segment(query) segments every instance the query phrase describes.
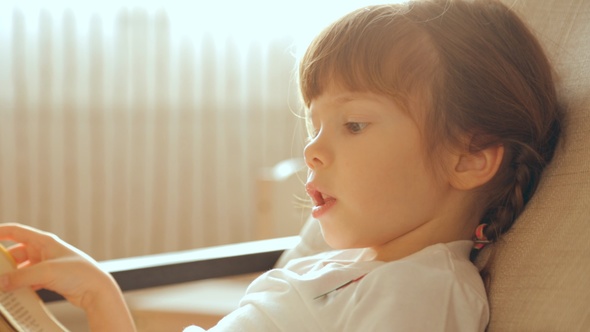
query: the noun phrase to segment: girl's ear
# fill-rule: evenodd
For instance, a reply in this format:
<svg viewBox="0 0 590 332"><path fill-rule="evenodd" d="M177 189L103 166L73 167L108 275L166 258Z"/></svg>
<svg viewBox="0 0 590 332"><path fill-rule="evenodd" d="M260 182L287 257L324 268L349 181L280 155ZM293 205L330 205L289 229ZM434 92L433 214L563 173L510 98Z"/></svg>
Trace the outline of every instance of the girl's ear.
<svg viewBox="0 0 590 332"><path fill-rule="evenodd" d="M488 182L497 172L503 159L504 153L504 145L495 145L473 153L468 151L457 155L455 159L455 165L451 179L451 184L454 188L462 190L470 190L481 186Z"/></svg>

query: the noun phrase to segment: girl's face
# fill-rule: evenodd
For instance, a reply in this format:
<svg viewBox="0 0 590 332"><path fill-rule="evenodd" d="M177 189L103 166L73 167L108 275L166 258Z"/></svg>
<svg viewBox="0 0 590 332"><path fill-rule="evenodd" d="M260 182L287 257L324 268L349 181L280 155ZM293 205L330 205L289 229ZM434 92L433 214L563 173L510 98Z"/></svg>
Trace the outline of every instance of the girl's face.
<svg viewBox="0 0 590 332"><path fill-rule="evenodd" d="M334 248L355 248L370 247L376 250L391 243L428 236L437 227L432 227L443 213L445 195L449 188L448 184L435 176L431 166L427 164L421 132L416 122L393 101L385 96L369 93L359 93L331 87L311 102L310 113L315 133L303 151L309 171L306 188L314 204L312 215L319 220L325 240Z"/></svg>

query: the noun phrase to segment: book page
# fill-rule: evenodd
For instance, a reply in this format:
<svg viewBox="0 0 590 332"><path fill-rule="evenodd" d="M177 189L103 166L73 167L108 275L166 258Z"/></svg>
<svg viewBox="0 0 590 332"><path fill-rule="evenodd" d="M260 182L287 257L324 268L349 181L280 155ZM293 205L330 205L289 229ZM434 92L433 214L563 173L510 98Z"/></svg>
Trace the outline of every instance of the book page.
<svg viewBox="0 0 590 332"><path fill-rule="evenodd" d="M63 332L67 330L53 317L35 291L30 288L22 288L9 292L0 292L0 311L8 324L12 326L16 331L29 332ZM12 258L1 245L0 248L0 273L2 273L15 269L15 264Z"/></svg>

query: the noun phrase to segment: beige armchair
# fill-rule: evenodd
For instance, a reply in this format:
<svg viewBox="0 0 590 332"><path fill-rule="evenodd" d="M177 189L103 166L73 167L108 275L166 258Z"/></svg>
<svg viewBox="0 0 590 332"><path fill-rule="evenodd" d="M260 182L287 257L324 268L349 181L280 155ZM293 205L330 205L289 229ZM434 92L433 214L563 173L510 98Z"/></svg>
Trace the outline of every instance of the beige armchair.
<svg viewBox="0 0 590 332"><path fill-rule="evenodd" d="M537 193L511 231L493 248L496 252L492 262L493 279L489 290L491 313L490 331L590 331L590 0L504 0L519 12L539 36L560 76L559 90L568 107L565 138ZM178 320L203 317L201 309L203 304L202 282L209 292L219 286L221 290L236 284L231 278L215 284L218 279L196 282L192 280L213 278L262 271L273 267L284 249L288 249L278 264L292 257L324 250L325 246L314 223L309 223L303 228L301 242L296 238L287 238L223 248L203 249L182 253L172 253L155 257L129 259L122 261L105 263L125 290L130 291L131 308L139 316L142 303L162 303L159 313L156 307L147 318L141 315L143 329L147 331L157 326L157 320ZM229 305L207 316L205 325L213 324L216 318L235 306L246 282L239 278L237 291L228 297ZM160 298L177 296L176 301L185 298L186 308L167 310Z"/></svg>

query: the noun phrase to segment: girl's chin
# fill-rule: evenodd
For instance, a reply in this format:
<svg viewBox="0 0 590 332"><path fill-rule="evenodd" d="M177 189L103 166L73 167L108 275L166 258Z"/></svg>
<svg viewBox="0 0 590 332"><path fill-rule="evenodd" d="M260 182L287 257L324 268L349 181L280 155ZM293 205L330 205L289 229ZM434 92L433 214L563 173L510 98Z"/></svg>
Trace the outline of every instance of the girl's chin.
<svg viewBox="0 0 590 332"><path fill-rule="evenodd" d="M356 238L351 238L350 234L346 235L333 229L329 226L324 226L320 220L320 224L324 240L328 245L331 248L335 250L339 250L357 248L363 248L363 246L358 245Z"/></svg>

